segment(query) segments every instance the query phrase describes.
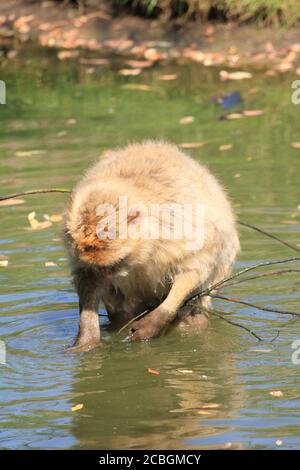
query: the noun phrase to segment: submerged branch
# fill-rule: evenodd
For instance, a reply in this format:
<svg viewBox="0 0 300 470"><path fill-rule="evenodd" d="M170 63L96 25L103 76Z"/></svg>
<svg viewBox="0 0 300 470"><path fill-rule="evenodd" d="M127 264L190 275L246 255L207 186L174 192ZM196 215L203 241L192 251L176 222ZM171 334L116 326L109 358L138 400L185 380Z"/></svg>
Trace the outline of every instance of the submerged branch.
<svg viewBox="0 0 300 470"><path fill-rule="evenodd" d="M270 238L282 244L295 251L300 253L300 248L297 247L274 235L256 226L242 221L238 221L238 224L245 227L249 228Z"/></svg>
<svg viewBox="0 0 300 470"><path fill-rule="evenodd" d="M291 273L300 272L300 269L286 269L275 271L268 272L256 275L257 276L251 276L237 280L232 282L226 283L226 288L241 284L242 283L253 280L271 276L279 276L284 274Z"/></svg>
<svg viewBox="0 0 300 470"><path fill-rule="evenodd" d="M247 306L254 308L258 310L264 311L272 313L277 313L287 315L291 315L300 317L300 313L299 312L295 312L278 309L276 309L264 306L260 306L249 302L234 298L230 298L219 294L209 294L211 298L216 298L222 300Z"/></svg>

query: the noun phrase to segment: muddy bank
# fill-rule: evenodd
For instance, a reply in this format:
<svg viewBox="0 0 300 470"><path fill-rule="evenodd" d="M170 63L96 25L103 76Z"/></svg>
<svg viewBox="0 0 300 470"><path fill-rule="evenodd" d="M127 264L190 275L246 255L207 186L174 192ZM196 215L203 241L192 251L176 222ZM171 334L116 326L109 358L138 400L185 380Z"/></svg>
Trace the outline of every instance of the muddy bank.
<svg viewBox="0 0 300 470"><path fill-rule="evenodd" d="M101 8L90 7L81 15L78 9L48 1L33 3L23 0L9 0L0 6L0 60L7 57L11 59L18 53L19 46L28 42L35 42L41 46L59 49L58 55L61 60L77 56L80 49L92 51L94 57L113 53L132 57L142 62L130 65L131 68L136 69L169 59L181 61L191 60L202 63L206 66L217 66L237 67L256 64L268 68L269 75L295 70L295 74L300 75L300 35L299 28L283 29L273 29L246 25L240 26L234 23L220 24L193 22L182 24L174 22L165 23L160 20L149 20L127 15L115 16L108 2L101 2ZM139 74L129 69L128 75Z"/></svg>

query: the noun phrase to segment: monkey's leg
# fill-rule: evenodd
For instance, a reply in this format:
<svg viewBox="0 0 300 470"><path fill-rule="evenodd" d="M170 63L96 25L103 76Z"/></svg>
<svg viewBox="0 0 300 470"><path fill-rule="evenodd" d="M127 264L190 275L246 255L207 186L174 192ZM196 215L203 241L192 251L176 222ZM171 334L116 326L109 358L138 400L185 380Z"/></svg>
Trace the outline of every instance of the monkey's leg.
<svg viewBox="0 0 300 470"><path fill-rule="evenodd" d="M99 281L92 275L85 272L79 272L75 274L74 280L79 297L79 309L80 313L79 330L75 341L72 348L69 349L70 352L78 352L91 350L100 344L100 329L98 309L100 300L100 290L98 285Z"/></svg>
<svg viewBox="0 0 300 470"><path fill-rule="evenodd" d="M154 310L132 324L130 331L132 340L134 341L153 338L160 335L171 323L175 318L180 307L188 295L194 291L198 286L203 284L203 274L196 270L190 270L176 275L174 282L168 295L164 301Z"/></svg>

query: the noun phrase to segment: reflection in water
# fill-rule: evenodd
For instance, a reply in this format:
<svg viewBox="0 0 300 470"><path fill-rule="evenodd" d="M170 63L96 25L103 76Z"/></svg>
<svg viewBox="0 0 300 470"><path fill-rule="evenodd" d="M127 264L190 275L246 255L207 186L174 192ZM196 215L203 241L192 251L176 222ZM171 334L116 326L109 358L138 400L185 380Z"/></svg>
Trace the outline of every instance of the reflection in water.
<svg viewBox="0 0 300 470"><path fill-rule="evenodd" d="M41 231L28 230L28 214L35 210L39 221L45 215L62 214L66 197L61 194L26 197L19 205L0 207L1 219L0 255L8 259L8 267L0 267L0 339L7 343L7 365L0 365L0 448L144 448L225 447L230 441L235 448L274 448L277 438L283 441L282 448L299 449L300 410L299 389L299 367L291 362L292 342L300 337L299 321L238 306L218 304L219 309L232 309L233 318L259 333L266 341L258 344L245 332L214 318L208 330L201 336L181 336L177 333L147 344L130 345L119 342L112 333L104 332L105 347L81 356L64 354L64 348L70 344L76 333L78 318L77 300L69 283L69 274L58 222ZM163 138L178 142L205 142L204 146L190 151L195 158L201 158L224 183L242 219L264 227L293 243L299 243L299 181L300 159L289 143L299 140L299 109L290 103L290 84L293 78L289 73L267 80L263 71L254 73L253 80L237 84L247 109L266 109L266 115L233 121L216 121L218 110L208 103L209 97L234 91L232 82L220 82L218 71L195 64L164 66L164 73L177 73L177 82L159 82L155 79L157 68L144 71L138 80L152 86L149 92L125 91L121 85L133 79L121 77L114 71L96 68L94 74L86 74L86 67L75 62L58 62L54 54L41 58L25 50L14 63L1 62L1 76L10 87L8 103L1 107L0 150L1 193L11 193L24 188L51 187L70 187L102 150L144 138ZM273 305L290 310L299 310L299 282L294 274L241 284L227 292L255 303ZM241 268L267 259L288 257L289 251L248 231L242 230L242 253L236 265ZM193 125L181 126L178 120L187 115L195 116ZM271 390L281 390L284 396L278 400L270 395ZM219 153L219 145L232 144L230 151ZM149 367L157 369L161 375L155 376L146 372ZM73 413L70 407L81 403L85 406ZM280 336L273 344L269 342L279 328ZM220 405L211 409L202 407L209 404ZM49 260L58 266L44 267ZM192 373L177 372L181 369L191 369Z"/></svg>
<svg viewBox="0 0 300 470"><path fill-rule="evenodd" d="M84 395L84 413L74 416L72 431L77 440L76 448L126 448L169 449L188 448L190 439L197 438L197 446L201 446L201 437L220 434L220 430L209 425L210 418L217 419L230 418L236 415L245 405L246 395L243 385L236 385L236 362L233 356L239 345L239 336L226 324L213 322L204 336L183 336L175 332L163 339L140 345L121 345L116 343L102 351L92 352L83 356L73 383L75 395L90 392ZM161 375L152 375L147 372L149 367L157 369ZM218 406L214 409L201 408L212 404ZM225 428L229 432L230 426Z"/></svg>

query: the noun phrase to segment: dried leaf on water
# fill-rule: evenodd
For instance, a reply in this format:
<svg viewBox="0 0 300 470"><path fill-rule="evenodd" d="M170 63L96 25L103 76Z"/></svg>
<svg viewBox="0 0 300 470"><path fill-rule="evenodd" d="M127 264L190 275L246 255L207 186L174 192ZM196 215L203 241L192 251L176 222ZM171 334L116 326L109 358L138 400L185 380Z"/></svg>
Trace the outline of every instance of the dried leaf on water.
<svg viewBox="0 0 300 470"><path fill-rule="evenodd" d="M300 142L293 142L291 145L292 147L296 149L300 149Z"/></svg>
<svg viewBox="0 0 300 470"><path fill-rule="evenodd" d="M122 69L118 71L119 75L126 76L136 76L141 74L142 70L139 68L131 69Z"/></svg>
<svg viewBox="0 0 300 470"><path fill-rule="evenodd" d="M194 117L192 116L186 116L182 118L181 118L179 122L180 124L185 125L190 124L194 122Z"/></svg>
<svg viewBox="0 0 300 470"><path fill-rule="evenodd" d="M71 407L71 411L77 411L81 410L84 406L83 404L79 404L75 405Z"/></svg>
<svg viewBox="0 0 300 470"><path fill-rule="evenodd" d="M22 204L26 201L24 199L14 198L15 199L11 199L0 201L0 206L10 206Z"/></svg>
<svg viewBox="0 0 300 470"><path fill-rule="evenodd" d="M248 79L252 78L252 74L249 72L242 71L230 72L223 70L221 70L220 73L220 78L223 80L241 80Z"/></svg>
<svg viewBox="0 0 300 470"><path fill-rule="evenodd" d="M151 89L152 88L148 85L144 84L139 84L129 83L131 84L126 84L121 87L124 89L130 90L145 91L150 91Z"/></svg>
<svg viewBox="0 0 300 470"><path fill-rule="evenodd" d="M155 369L151 368L148 368L148 373L155 375L160 375L160 372Z"/></svg>
<svg viewBox="0 0 300 470"><path fill-rule="evenodd" d="M209 404L205 404L200 407L202 409L215 409L220 408L221 405L217 403L207 403Z"/></svg>
<svg viewBox="0 0 300 470"><path fill-rule="evenodd" d="M59 266L55 263L51 261L47 261L49 262L45 262L45 267L56 267Z"/></svg>
<svg viewBox="0 0 300 470"><path fill-rule="evenodd" d="M234 146L231 144L224 144L219 146L219 151L226 151L232 148Z"/></svg>
<svg viewBox="0 0 300 470"><path fill-rule="evenodd" d="M189 149L200 148L206 144L203 142L185 142L187 143L182 143L178 144L179 147L185 149Z"/></svg>
<svg viewBox="0 0 300 470"><path fill-rule="evenodd" d="M15 156L18 157L28 157L42 155L47 153L48 151L44 149L34 149L36 150L31 150L17 151L15 152Z"/></svg>
<svg viewBox="0 0 300 470"><path fill-rule="evenodd" d="M29 213L27 217L30 224L30 230L38 230L45 229L51 226L52 224L53 223L49 220L46 220L42 222L39 222L36 218L36 212L34 211L30 213Z"/></svg>
<svg viewBox="0 0 300 470"><path fill-rule="evenodd" d="M269 392L270 395L277 398L283 397L283 392L279 390L275 391L273 391Z"/></svg>
<svg viewBox="0 0 300 470"><path fill-rule="evenodd" d="M159 75L155 78L158 80L163 81L172 81L177 79L177 74L166 74L162 75Z"/></svg>
<svg viewBox="0 0 300 470"><path fill-rule="evenodd" d="M258 109L256 110L245 110L243 111L243 115L248 117L257 116L263 115L266 112L263 110Z"/></svg>
<svg viewBox="0 0 300 470"><path fill-rule="evenodd" d="M193 373L193 370L190 369L178 368L176 370L181 373L184 374L189 374Z"/></svg>
<svg viewBox="0 0 300 470"><path fill-rule="evenodd" d="M0 267L7 267L9 262L7 261L9 260L0 260Z"/></svg>

